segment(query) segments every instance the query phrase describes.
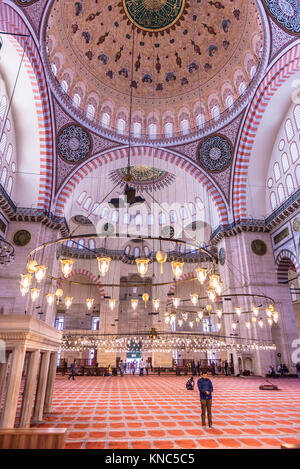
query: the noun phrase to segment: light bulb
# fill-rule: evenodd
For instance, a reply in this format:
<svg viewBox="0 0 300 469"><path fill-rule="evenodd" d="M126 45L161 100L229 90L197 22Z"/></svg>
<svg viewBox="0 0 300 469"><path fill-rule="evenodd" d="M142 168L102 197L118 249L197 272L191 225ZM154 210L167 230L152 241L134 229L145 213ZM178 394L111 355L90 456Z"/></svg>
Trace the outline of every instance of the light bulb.
<svg viewBox="0 0 300 469"><path fill-rule="evenodd" d="M216 314L219 319L221 319L223 313L222 310L218 310L217 309Z"/></svg>
<svg viewBox="0 0 300 469"><path fill-rule="evenodd" d="M147 293L143 293L142 298L145 304L145 308L147 307L147 303L149 299L149 294Z"/></svg>
<svg viewBox="0 0 300 469"><path fill-rule="evenodd" d="M249 329L251 327L251 323L248 321L244 324L247 326L245 327Z"/></svg>
<svg viewBox="0 0 300 469"><path fill-rule="evenodd" d="M221 323L217 323L217 327L219 331L220 331L220 330L222 326L222 324Z"/></svg>
<svg viewBox="0 0 300 469"><path fill-rule="evenodd" d="M153 306L156 312L157 311L158 311L160 304L160 299L156 298L157 299L153 299L152 304L153 302Z"/></svg>
<svg viewBox="0 0 300 469"><path fill-rule="evenodd" d="M209 289L207 292L208 297L211 302L214 302L216 297L216 294L214 290L213 289Z"/></svg>
<svg viewBox="0 0 300 469"><path fill-rule="evenodd" d="M20 286L20 290L21 294L23 297L28 293L29 289L30 288L27 288Z"/></svg>
<svg viewBox="0 0 300 469"><path fill-rule="evenodd" d="M273 319L269 317L267 320L268 323L271 327L273 323Z"/></svg>
<svg viewBox="0 0 300 469"><path fill-rule="evenodd" d="M200 320L202 320L203 316L203 311L200 311L197 313Z"/></svg>
<svg viewBox="0 0 300 469"><path fill-rule="evenodd" d="M258 322L258 324L262 329L263 325L263 321L261 318Z"/></svg>
<svg viewBox="0 0 300 469"><path fill-rule="evenodd" d="M236 330L237 326L237 323L232 323L232 329L235 330Z"/></svg>
<svg viewBox="0 0 300 469"><path fill-rule="evenodd" d="M61 264L61 269L64 276L64 277L68 277L71 274L73 265L74 264L74 260L72 259L62 259L60 260Z"/></svg>
<svg viewBox="0 0 300 469"><path fill-rule="evenodd" d="M45 277L46 273L46 271L48 267L44 265L37 265L36 268L35 273L35 277L37 281L37 282L41 282Z"/></svg>
<svg viewBox="0 0 300 469"><path fill-rule="evenodd" d="M150 260L146 258L137 258L136 261L137 269L139 274L143 277L147 273L148 269L148 264Z"/></svg>
<svg viewBox="0 0 300 469"><path fill-rule="evenodd" d="M174 297L173 300L173 305L176 309L179 305L180 303L180 298L176 297Z"/></svg>
<svg viewBox="0 0 300 469"><path fill-rule="evenodd" d="M235 310L236 313L239 318L241 314L241 308L240 307L236 307Z"/></svg>
<svg viewBox="0 0 300 469"><path fill-rule="evenodd" d="M178 322L179 327L182 327L183 323L183 320L181 319L179 319Z"/></svg>
<svg viewBox="0 0 300 469"><path fill-rule="evenodd" d="M219 284L220 280L220 276L217 274L212 274L214 275L210 275L209 284L211 288L215 289Z"/></svg>
<svg viewBox="0 0 300 469"><path fill-rule="evenodd" d="M192 302L193 306L196 306L198 302L199 295L194 293L195 294L192 294L190 295L191 299L191 304Z"/></svg>
<svg viewBox="0 0 300 469"><path fill-rule="evenodd" d="M110 263L112 259L109 257L97 257L98 264L98 268L102 276L105 276L109 269Z"/></svg>
<svg viewBox="0 0 300 469"><path fill-rule="evenodd" d="M46 300L48 305L52 305L54 302L55 298L55 294L53 293L48 293L46 296Z"/></svg>
<svg viewBox="0 0 300 469"><path fill-rule="evenodd" d="M207 269L205 268L196 268L195 270L198 281L202 284L204 283L207 277Z"/></svg>
<svg viewBox="0 0 300 469"><path fill-rule="evenodd" d="M28 289L30 287L32 278L30 273L26 274L21 274L20 287L22 287L24 289Z"/></svg>
<svg viewBox="0 0 300 469"><path fill-rule="evenodd" d="M86 301L86 305L88 310L89 310L93 307L94 301L94 299L92 298L87 298Z"/></svg>
<svg viewBox="0 0 300 469"><path fill-rule="evenodd" d="M73 297L65 297L65 298L64 302L67 309L69 309L71 306L73 301Z"/></svg>
<svg viewBox="0 0 300 469"><path fill-rule="evenodd" d="M31 291L31 299L33 302L37 300L40 294L40 289L36 288L32 288Z"/></svg>
<svg viewBox="0 0 300 469"><path fill-rule="evenodd" d="M273 314L273 320L276 324L278 322L279 316L278 312L276 310Z"/></svg>
<svg viewBox="0 0 300 469"><path fill-rule="evenodd" d="M112 311L114 310L116 303L116 299L110 298L109 301L109 307L111 310Z"/></svg>
<svg viewBox="0 0 300 469"><path fill-rule="evenodd" d="M173 272L174 277L178 280L181 276L183 272L183 267L184 263L182 262L176 261L172 261L171 264Z"/></svg>
<svg viewBox="0 0 300 469"><path fill-rule="evenodd" d="M257 317L259 313L259 309L257 307L253 307L253 314Z"/></svg>
<svg viewBox="0 0 300 469"><path fill-rule="evenodd" d="M215 290L218 296L219 294L219 297L222 293L223 286L223 282L220 281L218 285L215 288Z"/></svg>
<svg viewBox="0 0 300 469"><path fill-rule="evenodd" d="M136 309L138 305L138 299L131 299L131 305L134 311L135 309L136 311Z"/></svg>
<svg viewBox="0 0 300 469"><path fill-rule="evenodd" d="M272 318L273 312L268 308L266 308L266 314L268 318Z"/></svg>
<svg viewBox="0 0 300 469"><path fill-rule="evenodd" d="M251 316L253 317L251 319L253 323L256 323L257 320L255 316Z"/></svg>
<svg viewBox="0 0 300 469"><path fill-rule="evenodd" d="M193 328L194 324L193 320L192 322L191 320L189 323L190 328Z"/></svg>

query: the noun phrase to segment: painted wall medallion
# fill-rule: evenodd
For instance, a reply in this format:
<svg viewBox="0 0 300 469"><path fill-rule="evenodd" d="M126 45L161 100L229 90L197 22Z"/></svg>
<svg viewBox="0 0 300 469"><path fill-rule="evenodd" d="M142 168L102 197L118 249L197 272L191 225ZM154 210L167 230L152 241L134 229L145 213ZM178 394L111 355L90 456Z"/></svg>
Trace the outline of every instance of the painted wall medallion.
<svg viewBox="0 0 300 469"><path fill-rule="evenodd" d="M254 253L259 256L261 256L265 255L267 251L267 247L264 241L257 239L258 240L253 240L251 244L251 248Z"/></svg>
<svg viewBox="0 0 300 469"><path fill-rule="evenodd" d="M71 163L75 163L80 161L84 159L91 154L92 146L92 141L90 136L86 130L78 125L73 124L65 127L61 130L58 136L58 150L60 155L67 161Z"/></svg>
<svg viewBox="0 0 300 469"><path fill-rule="evenodd" d="M226 252L224 248L222 248L224 247L220 248L219 253L219 259L220 265L224 266L226 259Z"/></svg>
<svg viewBox="0 0 300 469"><path fill-rule="evenodd" d="M218 172L222 171L226 169L230 163L232 158L232 146L230 141L225 137L221 135L216 134L204 140L200 145L198 149L198 158L201 166L206 170L213 172Z"/></svg>
<svg viewBox="0 0 300 469"><path fill-rule="evenodd" d="M300 9L299 0L264 0L266 7L269 11L274 20L282 27L290 33L297 35L300 35Z"/></svg>
<svg viewBox="0 0 300 469"><path fill-rule="evenodd" d="M294 219L293 222L293 229L295 232L299 232L300 230L300 218L298 217Z"/></svg>
<svg viewBox="0 0 300 469"><path fill-rule="evenodd" d="M14 234L13 241L15 245L19 247L23 247L27 245L30 241L31 239L31 235L29 231L25 230L19 230Z"/></svg>

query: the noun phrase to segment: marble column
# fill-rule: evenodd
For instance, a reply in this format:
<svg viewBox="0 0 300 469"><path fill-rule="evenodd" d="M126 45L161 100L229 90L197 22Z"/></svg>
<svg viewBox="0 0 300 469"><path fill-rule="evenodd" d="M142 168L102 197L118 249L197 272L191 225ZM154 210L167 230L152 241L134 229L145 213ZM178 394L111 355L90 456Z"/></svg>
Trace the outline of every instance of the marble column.
<svg viewBox="0 0 300 469"><path fill-rule="evenodd" d="M57 359L57 352L53 352L55 353L51 353L49 368L47 384L46 391L44 407L44 413L50 413L51 411L52 405L53 389L56 375Z"/></svg>
<svg viewBox="0 0 300 469"><path fill-rule="evenodd" d="M43 418L43 414L45 398L46 389L50 358L50 350L42 353L39 372L37 389L36 393L34 410L33 415L33 421L41 421Z"/></svg>
<svg viewBox="0 0 300 469"><path fill-rule="evenodd" d="M2 363L0 363L0 403L2 400L2 395L5 388L6 381L7 375L8 364L9 356L10 352L6 352L5 359L6 361Z"/></svg>
<svg viewBox="0 0 300 469"><path fill-rule="evenodd" d="M0 428L8 428L6 429L14 428L18 399L19 394L23 368L24 364L25 354L25 346L17 346L13 351L10 369L8 379L7 391L6 393L1 422L0 424Z"/></svg>
<svg viewBox="0 0 300 469"><path fill-rule="evenodd" d="M39 363L40 357L40 349L30 353L28 368L23 395L22 405L21 409L20 420L20 427L25 428L29 427L32 413L34 398L36 389L38 370Z"/></svg>

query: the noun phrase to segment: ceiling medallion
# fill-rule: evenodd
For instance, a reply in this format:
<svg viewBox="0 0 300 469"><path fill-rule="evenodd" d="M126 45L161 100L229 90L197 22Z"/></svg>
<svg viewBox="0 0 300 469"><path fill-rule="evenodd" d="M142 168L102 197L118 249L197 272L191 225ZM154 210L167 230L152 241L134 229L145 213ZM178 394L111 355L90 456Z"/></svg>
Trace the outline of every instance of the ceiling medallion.
<svg viewBox="0 0 300 469"><path fill-rule="evenodd" d="M198 156L200 164L207 170L213 172L217 172L222 171L226 169L230 163L232 158L232 146L230 141L226 137L216 134L204 140L200 145L198 151Z"/></svg>
<svg viewBox="0 0 300 469"><path fill-rule="evenodd" d="M152 33L164 31L172 27L181 18L186 6L186 0L122 0L121 6L123 6L122 13L124 12L130 21L138 28L144 31Z"/></svg>
<svg viewBox="0 0 300 469"><path fill-rule="evenodd" d="M278 24L290 33L297 35L300 35L300 15L299 0L264 0L265 4L273 18Z"/></svg>
<svg viewBox="0 0 300 469"><path fill-rule="evenodd" d="M141 191L148 190L146 189L155 190L163 189L165 188L175 181L176 177L175 175L166 171L156 168L145 166L141 166L137 165L130 167L130 173L131 177L130 181L130 185L136 188ZM112 182L117 183L123 186L126 184L127 167L114 170L109 173L109 176Z"/></svg>
<svg viewBox="0 0 300 469"><path fill-rule="evenodd" d="M92 146L92 141L88 133L85 129L78 125L72 124L64 127L60 132L58 136L58 149L61 156L67 161L71 163L75 163L82 160L91 154Z"/></svg>
<svg viewBox="0 0 300 469"><path fill-rule="evenodd" d="M259 256L261 256L265 255L267 251L267 247L264 241L257 239L258 240L253 240L251 244L251 248L254 253Z"/></svg>

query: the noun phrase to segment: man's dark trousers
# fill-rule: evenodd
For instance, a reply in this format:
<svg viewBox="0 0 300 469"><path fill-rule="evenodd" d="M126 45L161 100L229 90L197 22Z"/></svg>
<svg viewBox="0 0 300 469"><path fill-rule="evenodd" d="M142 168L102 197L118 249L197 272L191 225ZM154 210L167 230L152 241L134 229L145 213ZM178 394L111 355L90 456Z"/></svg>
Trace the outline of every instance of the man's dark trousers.
<svg viewBox="0 0 300 469"><path fill-rule="evenodd" d="M203 426L206 425L205 420L205 416L207 410L208 421L208 425L211 426L212 426L212 417L211 413L212 403L212 399L204 400L206 399L201 399L201 404L202 416L201 414L202 420L202 424Z"/></svg>

